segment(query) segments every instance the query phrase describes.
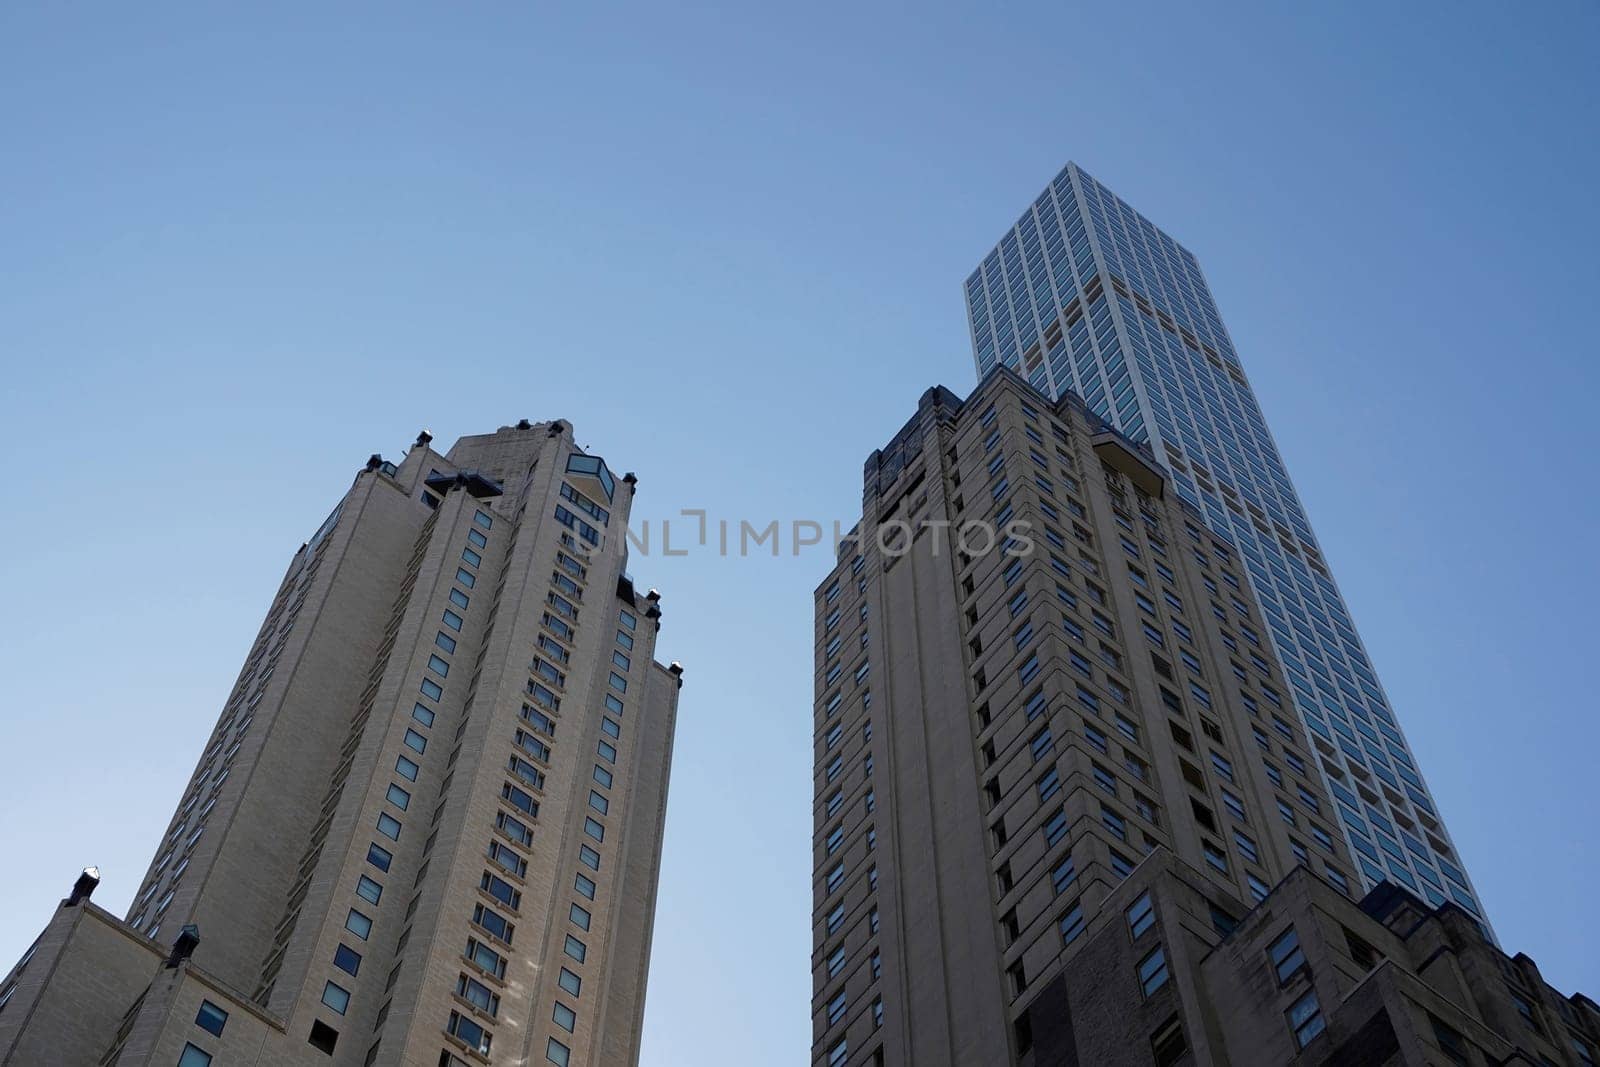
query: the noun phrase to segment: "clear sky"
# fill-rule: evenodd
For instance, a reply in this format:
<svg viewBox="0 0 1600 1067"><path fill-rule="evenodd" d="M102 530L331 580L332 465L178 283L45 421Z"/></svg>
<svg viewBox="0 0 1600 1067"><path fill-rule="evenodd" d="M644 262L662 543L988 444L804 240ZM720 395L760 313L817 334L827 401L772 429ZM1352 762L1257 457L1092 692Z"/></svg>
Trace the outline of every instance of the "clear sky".
<svg viewBox="0 0 1600 1067"><path fill-rule="evenodd" d="M979 258L1070 157L1196 252L1383 681L1506 948L1530 953L1557 988L1600 994L1594 939L1596 697L1594 404L1600 7L1554 1L1536 4L1258 4L1218 19L1211 5L592 5L491 4L7 5L0 7L0 342L7 480L0 512L0 576L13 620L0 647L0 971L22 952L84 863L103 866L102 904L120 911L132 895L288 561L374 450L396 457L423 426L445 441L524 418L572 420L580 441L640 478L636 519L700 508L733 520L856 519L862 459L891 436L935 382L965 393L975 382L959 287ZM817 550L784 558L635 557L629 570L663 592L662 656L686 664L646 1024L645 1065L803 1064L809 1044L812 590L830 561Z"/></svg>

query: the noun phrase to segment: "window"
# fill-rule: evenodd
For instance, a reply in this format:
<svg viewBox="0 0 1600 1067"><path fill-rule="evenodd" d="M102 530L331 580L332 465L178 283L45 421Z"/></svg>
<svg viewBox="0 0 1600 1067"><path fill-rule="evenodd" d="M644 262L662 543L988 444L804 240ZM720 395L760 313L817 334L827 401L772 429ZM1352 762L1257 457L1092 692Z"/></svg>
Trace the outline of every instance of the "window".
<svg viewBox="0 0 1600 1067"><path fill-rule="evenodd" d="M370 935L372 927L372 919L355 909L350 909L345 924L345 929L363 940L367 939Z"/></svg>
<svg viewBox="0 0 1600 1067"><path fill-rule="evenodd" d="M1155 1067L1171 1067L1179 1061L1188 1050L1185 1036L1178 1015L1173 1015L1152 1034L1151 1043Z"/></svg>
<svg viewBox="0 0 1600 1067"><path fill-rule="evenodd" d="M1053 847L1065 837L1067 831L1068 821L1064 810L1058 809L1044 825L1043 832L1047 848Z"/></svg>
<svg viewBox="0 0 1600 1067"><path fill-rule="evenodd" d="M408 729L404 737L404 744L419 754L424 754L427 743L427 739L412 729Z"/></svg>
<svg viewBox="0 0 1600 1067"><path fill-rule="evenodd" d="M380 833L393 840L398 840L401 828L399 821L386 813L380 813L377 822L377 828Z"/></svg>
<svg viewBox="0 0 1600 1067"><path fill-rule="evenodd" d="M1109 831L1120 840L1127 841L1127 833L1125 821L1122 816L1109 808L1102 806L1102 822Z"/></svg>
<svg viewBox="0 0 1600 1067"><path fill-rule="evenodd" d="M580 845L579 855L581 863L593 870L599 871L601 863L601 859L599 853L588 845Z"/></svg>
<svg viewBox="0 0 1600 1067"><path fill-rule="evenodd" d="M353 976L357 975L362 957L357 952L340 943L335 952L334 961L335 966L345 971Z"/></svg>
<svg viewBox="0 0 1600 1067"><path fill-rule="evenodd" d="M1126 917L1131 935L1136 938L1151 927L1154 923L1155 919L1153 903L1147 890L1126 910Z"/></svg>
<svg viewBox="0 0 1600 1067"><path fill-rule="evenodd" d="M574 997L580 996L581 986L581 978L563 966L560 971L558 981L559 987Z"/></svg>
<svg viewBox="0 0 1600 1067"><path fill-rule="evenodd" d="M846 1039L841 1039L828 1051L827 1067L843 1067L848 1058L848 1044Z"/></svg>
<svg viewBox="0 0 1600 1067"><path fill-rule="evenodd" d="M1057 771L1053 766L1036 783L1040 801L1042 803L1046 802L1059 792L1060 784Z"/></svg>
<svg viewBox="0 0 1600 1067"><path fill-rule="evenodd" d="M1296 975L1306 968L1305 959L1298 943L1296 931L1291 927L1270 946L1269 953L1280 986L1285 985Z"/></svg>
<svg viewBox="0 0 1600 1067"><path fill-rule="evenodd" d="M358 881L356 890L359 896L373 904L377 904L381 897L383 886L364 874Z"/></svg>
<svg viewBox="0 0 1600 1067"><path fill-rule="evenodd" d="M1310 989L1294 1003L1287 1012L1290 1027L1294 1034L1297 1046L1302 1049L1312 1040L1323 1031L1325 1025L1315 991Z"/></svg>
<svg viewBox="0 0 1600 1067"><path fill-rule="evenodd" d="M1059 921L1058 926L1061 934L1063 945L1070 944L1083 933L1086 926L1086 922L1083 912L1081 901L1072 904Z"/></svg>
<svg viewBox="0 0 1600 1067"><path fill-rule="evenodd" d="M1471 1064L1470 1055L1465 1038L1457 1031L1430 1013L1429 1018L1436 1041L1447 1057L1454 1063L1466 1067Z"/></svg>
<svg viewBox="0 0 1600 1067"><path fill-rule="evenodd" d="M1055 894L1059 895L1076 880L1075 868L1072 858L1068 856L1063 858L1052 872L1052 883Z"/></svg>
<svg viewBox="0 0 1600 1067"><path fill-rule="evenodd" d="M598 842L603 842L605 830L604 826L592 817L586 817L585 820L584 830L585 834Z"/></svg>
<svg viewBox="0 0 1600 1067"><path fill-rule="evenodd" d="M591 914L575 902L569 905L569 919L577 926L585 931L589 930L591 922Z"/></svg>
<svg viewBox="0 0 1600 1067"><path fill-rule="evenodd" d="M500 998L486 986L466 974L459 974L455 993L482 1011L490 1015L497 1015Z"/></svg>
<svg viewBox="0 0 1600 1067"><path fill-rule="evenodd" d="M392 783L387 787L386 800L402 811L406 810L409 806L410 794L397 784Z"/></svg>
<svg viewBox="0 0 1600 1067"><path fill-rule="evenodd" d="M228 1017L228 1012L220 1008L208 1000L203 1000L196 1017L195 1024L215 1036L221 1036Z"/></svg>
<svg viewBox="0 0 1600 1067"><path fill-rule="evenodd" d="M191 1043L186 1043L178 1062L178 1067L210 1067L213 1061L212 1055L208 1053Z"/></svg>
<svg viewBox="0 0 1600 1067"><path fill-rule="evenodd" d="M582 941L571 935L566 935L564 949L566 955L580 963L584 962L586 955L586 946Z"/></svg>
<svg viewBox="0 0 1600 1067"><path fill-rule="evenodd" d="M555 1064L559 1067L568 1067L570 1059L570 1049L553 1037L548 1039L547 1044L546 1057L548 1062Z"/></svg>
<svg viewBox="0 0 1600 1067"><path fill-rule="evenodd" d="M576 1016L572 1008L558 1001L554 1006L553 1013L553 1021L564 1030L571 1032L575 1030Z"/></svg>
<svg viewBox="0 0 1600 1067"><path fill-rule="evenodd" d="M346 1013L350 1000L350 992L332 981L327 981L321 997L321 1002L335 1012L341 1015Z"/></svg>
<svg viewBox="0 0 1600 1067"><path fill-rule="evenodd" d="M480 882L480 888L490 896L513 910L520 909L521 893L502 879L485 870L482 875Z"/></svg>
<svg viewBox="0 0 1600 1067"><path fill-rule="evenodd" d="M396 764L396 772L408 780L413 782L417 780L419 769L418 765L404 756L398 756Z"/></svg>
<svg viewBox="0 0 1600 1067"><path fill-rule="evenodd" d="M596 885L592 880L581 874L575 875L575 890L582 896L591 901L595 899L596 893Z"/></svg>
<svg viewBox="0 0 1600 1067"><path fill-rule="evenodd" d="M492 1042L492 1036L479 1025L467 1017L452 1010L447 1026L447 1032L483 1055L488 1055Z"/></svg>
<svg viewBox="0 0 1600 1067"><path fill-rule="evenodd" d="M474 906L473 923L505 943L511 943L514 932L514 926L502 916L481 903Z"/></svg>
<svg viewBox="0 0 1600 1067"><path fill-rule="evenodd" d="M1170 975L1162 946L1158 946L1138 964L1138 975L1144 995L1148 997L1165 985Z"/></svg>
<svg viewBox="0 0 1600 1067"><path fill-rule="evenodd" d="M420 703L416 703L413 710L412 717L426 727L430 727L434 724L435 718L435 713L424 705Z"/></svg>

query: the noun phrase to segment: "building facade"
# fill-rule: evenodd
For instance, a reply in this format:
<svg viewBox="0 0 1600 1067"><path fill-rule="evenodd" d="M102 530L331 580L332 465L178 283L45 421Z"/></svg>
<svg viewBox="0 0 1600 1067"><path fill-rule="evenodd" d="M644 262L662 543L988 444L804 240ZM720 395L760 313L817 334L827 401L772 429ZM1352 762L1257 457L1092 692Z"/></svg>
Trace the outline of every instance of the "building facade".
<svg viewBox="0 0 1600 1067"><path fill-rule="evenodd" d="M524 422L435 451L424 433L398 466L373 456L333 512L295 556L125 921L112 918L77 892L0 990L0 1064L398 1064L439 1067L500 1063L636 1064L681 670L653 660L661 613L656 592L640 595L625 569L625 528L636 482L576 446L568 424Z"/></svg>
<svg viewBox="0 0 1600 1067"><path fill-rule="evenodd" d="M1173 489L1233 548L1264 613L1265 632L1281 660L1295 709L1316 743L1345 836L1364 886L1394 880L1438 905L1450 899L1482 919L1480 904L1374 670L1286 471L1195 256L1076 165L1067 164L965 282L964 290L978 373L1003 365L1049 396L1077 393L1094 413L1151 450L1170 473Z"/></svg>
<svg viewBox="0 0 1600 1067"><path fill-rule="evenodd" d="M862 518L816 593L812 1060L814 1067L1095 1067L1554 1063L1592 1067L1600 1016L1586 997L1563 998L1540 983L1530 961L1504 957L1477 919L1452 902L1435 907L1388 881L1364 897L1319 766L1331 758L1300 725L1237 549L1212 531L1147 448L1112 428L1071 393L1051 402L1013 372L998 367L964 401L943 388L928 391L903 429L865 463Z"/></svg>
<svg viewBox="0 0 1600 1067"><path fill-rule="evenodd" d="M1234 900L1261 900L1297 863L1354 892L1353 869L1315 765L1317 755L1296 718L1237 555L1168 489L1168 478L1145 449L1112 429L1070 395L1052 403L1004 369L990 373L965 402L943 389L930 390L901 432L866 462L862 523L816 598L814 1062L949 1065L1012 1063L1026 1049L1029 1006L1071 958L1077 940L1144 857L1164 849Z"/></svg>

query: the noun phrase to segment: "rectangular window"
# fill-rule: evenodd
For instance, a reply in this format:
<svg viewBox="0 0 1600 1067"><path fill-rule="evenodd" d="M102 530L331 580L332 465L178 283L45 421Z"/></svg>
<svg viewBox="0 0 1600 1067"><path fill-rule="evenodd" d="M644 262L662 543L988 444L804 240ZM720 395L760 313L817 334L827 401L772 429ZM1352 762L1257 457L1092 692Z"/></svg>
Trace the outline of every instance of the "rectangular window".
<svg viewBox="0 0 1600 1067"><path fill-rule="evenodd" d="M492 1036L477 1023L455 1011L451 1011L446 1031L486 1057L492 1047Z"/></svg>
<svg viewBox="0 0 1600 1067"><path fill-rule="evenodd" d="M1325 1025L1315 991L1310 989L1290 1007L1287 1013L1289 1024L1294 1035L1297 1047L1302 1049L1324 1030Z"/></svg>
<svg viewBox="0 0 1600 1067"><path fill-rule="evenodd" d="M1155 921L1155 914L1152 900L1147 890L1129 907L1125 913L1131 934L1135 939L1151 927Z"/></svg>
<svg viewBox="0 0 1600 1067"><path fill-rule="evenodd" d="M486 870L482 875L480 883L480 888L489 895L514 911L520 908L521 893L504 880Z"/></svg>
<svg viewBox="0 0 1600 1067"><path fill-rule="evenodd" d="M222 1035L229 1013L207 1000L203 1000L195 1020L195 1025L218 1037Z"/></svg>
<svg viewBox="0 0 1600 1067"><path fill-rule="evenodd" d="M1285 985L1297 974L1305 968L1305 960L1298 943L1296 931L1291 927L1274 942L1268 950L1280 986Z"/></svg>
<svg viewBox="0 0 1600 1067"><path fill-rule="evenodd" d="M1148 997L1166 984L1169 974L1163 947L1158 946L1138 964L1138 974L1144 995Z"/></svg>
<svg viewBox="0 0 1600 1067"><path fill-rule="evenodd" d="M1047 849L1054 846L1065 837L1068 825L1068 821L1064 810L1058 810L1042 827Z"/></svg>
<svg viewBox="0 0 1600 1067"><path fill-rule="evenodd" d="M332 981L327 981L321 997L321 1002L335 1012L341 1015L345 1014L348 1008L350 1000L350 992Z"/></svg>
<svg viewBox="0 0 1600 1067"><path fill-rule="evenodd" d="M336 949L334 959L335 966L353 976L357 976L362 957L353 950L340 943Z"/></svg>
<svg viewBox="0 0 1600 1067"><path fill-rule="evenodd" d="M363 875L359 878L356 892L364 899L373 904L380 902L383 886L367 876Z"/></svg>
<svg viewBox="0 0 1600 1067"><path fill-rule="evenodd" d="M563 966L560 971L558 983L563 990L575 997L579 996L581 991L581 978Z"/></svg>
<svg viewBox="0 0 1600 1067"><path fill-rule="evenodd" d="M514 926L506 919L490 908L480 903L474 905L473 923L501 941L510 944L513 938Z"/></svg>
<svg viewBox="0 0 1600 1067"><path fill-rule="evenodd" d="M372 927L372 919L355 909L349 909L344 928L365 941L370 935Z"/></svg>

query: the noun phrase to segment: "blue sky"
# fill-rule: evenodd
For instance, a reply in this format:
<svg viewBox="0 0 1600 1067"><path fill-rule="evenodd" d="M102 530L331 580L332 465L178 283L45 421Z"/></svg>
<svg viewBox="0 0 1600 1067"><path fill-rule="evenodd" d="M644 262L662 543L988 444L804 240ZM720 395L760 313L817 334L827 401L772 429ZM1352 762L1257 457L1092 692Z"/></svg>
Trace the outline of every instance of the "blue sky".
<svg viewBox="0 0 1600 1067"><path fill-rule="evenodd" d="M133 892L287 562L373 450L396 456L424 425L445 441L527 417L571 419L581 441L641 478L636 519L707 507L715 518L854 520L862 459L897 430L926 386L974 383L959 284L1065 159L1074 159L1196 252L1372 656L1505 946L1530 953L1557 988L1600 994L1590 927L1597 729L1585 667L1595 646L1597 520L1589 434L1597 377L1592 315L1596 282L1600 8L1552 4L1244 5L1225 19L1190 6L757 6L307 5L0 8L0 336L9 485L0 517L0 572L15 618L0 652L7 692L0 724L0 847L15 860L0 885L0 962L17 957L85 862L104 867L101 902L120 911ZM664 593L663 655L686 665L647 1021L645 1065L805 1063L809 1034L811 590L829 563L816 549L797 558L637 557L629 569ZM726 1043L703 1046L708 1015Z"/></svg>

